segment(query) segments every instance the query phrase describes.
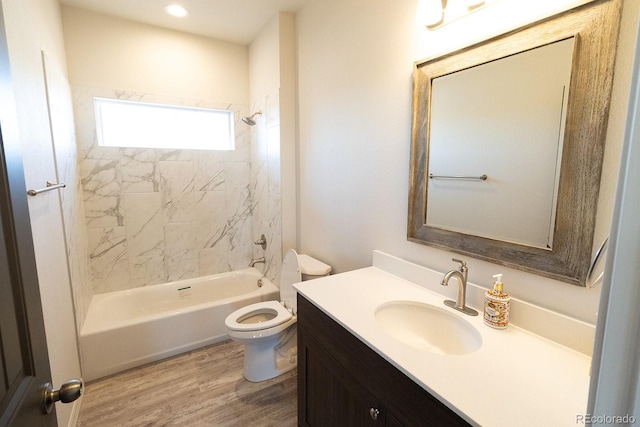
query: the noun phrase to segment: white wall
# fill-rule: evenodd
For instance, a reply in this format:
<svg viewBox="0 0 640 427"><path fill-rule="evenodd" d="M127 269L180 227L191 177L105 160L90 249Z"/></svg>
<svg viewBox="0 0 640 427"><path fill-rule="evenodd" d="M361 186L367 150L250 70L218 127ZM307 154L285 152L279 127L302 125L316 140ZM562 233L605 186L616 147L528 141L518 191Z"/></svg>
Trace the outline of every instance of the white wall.
<svg viewBox="0 0 640 427"><path fill-rule="evenodd" d="M406 238L411 112L412 63L465 45L546 15L558 6L558 2L520 2L516 0L504 0L491 7L434 31L418 27L415 23L416 0L404 0L393 2L356 0L308 2L297 15L299 68L299 211L299 249L330 264L339 272L371 265L371 250L378 249L419 264L442 271L454 268L451 253L408 242ZM600 290L582 288L476 260L467 258L470 269L469 281L489 287L494 273L504 272L505 290L515 297L594 324ZM595 241L596 247L608 232L623 130L637 17L640 11L637 2L626 1L618 55ZM456 289L443 289L453 297Z"/></svg>
<svg viewBox="0 0 640 427"><path fill-rule="evenodd" d="M248 58L246 46L147 25L71 7L63 7L63 23L69 73L69 79L73 85L105 88L197 99L214 100L237 104L247 104L249 98L248 77Z"/></svg>

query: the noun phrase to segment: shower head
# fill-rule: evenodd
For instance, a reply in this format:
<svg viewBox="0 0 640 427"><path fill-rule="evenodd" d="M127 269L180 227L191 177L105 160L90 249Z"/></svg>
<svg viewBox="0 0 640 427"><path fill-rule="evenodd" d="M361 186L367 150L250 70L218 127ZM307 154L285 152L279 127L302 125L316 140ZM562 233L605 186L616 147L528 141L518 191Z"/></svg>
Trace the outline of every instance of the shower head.
<svg viewBox="0 0 640 427"><path fill-rule="evenodd" d="M255 120L253 118L257 115L262 115L262 111L258 111L253 114L253 115L246 117L242 117L242 121L247 124L251 126L255 126L256 124Z"/></svg>

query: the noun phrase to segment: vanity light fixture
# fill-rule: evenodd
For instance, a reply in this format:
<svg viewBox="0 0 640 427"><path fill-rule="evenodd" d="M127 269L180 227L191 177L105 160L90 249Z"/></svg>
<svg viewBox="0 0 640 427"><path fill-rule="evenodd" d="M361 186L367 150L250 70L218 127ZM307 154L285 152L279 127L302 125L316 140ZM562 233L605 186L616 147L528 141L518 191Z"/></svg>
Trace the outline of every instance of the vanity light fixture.
<svg viewBox="0 0 640 427"><path fill-rule="evenodd" d="M183 6L176 4L169 4L171 5L166 5L164 8L167 13L175 17L185 17L189 15L189 12Z"/></svg>
<svg viewBox="0 0 640 427"><path fill-rule="evenodd" d="M419 0L416 13L416 20L419 24L428 28L433 29L444 24L460 18L471 12L475 11L495 1L496 0Z"/></svg>
<svg viewBox="0 0 640 427"><path fill-rule="evenodd" d="M446 0L419 0L416 13L416 20L419 25L430 28L436 26L442 22L444 18L444 11L446 4Z"/></svg>
<svg viewBox="0 0 640 427"><path fill-rule="evenodd" d="M467 8L470 10L481 6L484 5L485 1L486 0L467 0Z"/></svg>

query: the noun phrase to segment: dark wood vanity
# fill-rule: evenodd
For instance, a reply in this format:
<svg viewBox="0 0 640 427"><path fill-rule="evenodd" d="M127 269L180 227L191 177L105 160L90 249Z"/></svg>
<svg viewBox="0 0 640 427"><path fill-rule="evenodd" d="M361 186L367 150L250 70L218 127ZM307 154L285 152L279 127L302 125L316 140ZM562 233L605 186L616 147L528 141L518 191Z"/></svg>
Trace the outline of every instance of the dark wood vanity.
<svg viewBox="0 0 640 427"><path fill-rule="evenodd" d="M298 294L298 426L469 426L467 422L451 410L302 296Z"/></svg>

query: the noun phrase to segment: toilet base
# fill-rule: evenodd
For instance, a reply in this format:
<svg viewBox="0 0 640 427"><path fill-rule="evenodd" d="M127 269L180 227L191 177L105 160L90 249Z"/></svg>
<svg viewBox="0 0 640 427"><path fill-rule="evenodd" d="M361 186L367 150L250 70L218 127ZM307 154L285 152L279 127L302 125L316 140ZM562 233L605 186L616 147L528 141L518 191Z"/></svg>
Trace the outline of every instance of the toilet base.
<svg viewBox="0 0 640 427"><path fill-rule="evenodd" d="M252 382L259 382L274 378L287 372L297 367L297 325L293 324L282 335L273 337L273 340L257 340L250 342L244 340L241 341L245 346L243 377Z"/></svg>
<svg viewBox="0 0 640 427"><path fill-rule="evenodd" d="M297 358L295 354L292 358L283 359L274 363L273 362L273 357L267 357L264 359L272 359L265 363L259 363L264 360L259 358L259 362L252 356L247 357L246 348L245 351L245 355L243 375L248 381L255 382L259 382L271 379L281 375L297 367Z"/></svg>

